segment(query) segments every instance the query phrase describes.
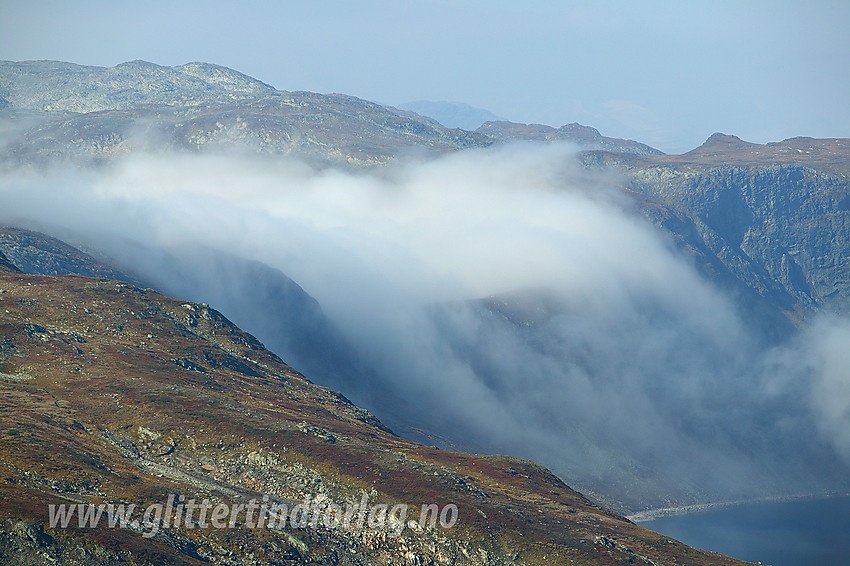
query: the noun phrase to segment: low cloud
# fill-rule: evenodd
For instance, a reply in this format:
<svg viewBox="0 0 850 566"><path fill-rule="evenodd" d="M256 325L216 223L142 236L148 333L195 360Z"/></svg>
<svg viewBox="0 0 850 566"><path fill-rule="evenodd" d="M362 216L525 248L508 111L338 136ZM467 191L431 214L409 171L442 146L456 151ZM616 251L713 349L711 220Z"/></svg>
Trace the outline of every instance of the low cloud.
<svg viewBox="0 0 850 566"><path fill-rule="evenodd" d="M196 300L207 300L290 360L298 360L297 326L308 314L277 313L288 324L274 325L274 305L250 306L258 282L229 263L191 250L219 250L237 258L259 261L289 276L321 305L302 312L325 319L311 327L319 341L333 333L334 367L305 359L307 376L349 394L403 432L425 440L530 457L550 466L569 482L631 505L737 497L824 488L835 484L841 470L827 473L836 452L849 455L848 327L844 322L815 327L792 345L762 350L731 300L698 275L688 259L676 254L663 233L639 218L613 179L582 172L566 146L516 146L465 152L430 161L401 163L381 171L360 174L311 168L298 162L247 157L135 154L98 169L55 168L45 172L10 171L0 182L3 222L36 228L104 253L148 279Z"/></svg>
<svg viewBox="0 0 850 566"><path fill-rule="evenodd" d="M829 317L825 317L817 322L803 334L804 348L803 352L807 357L813 377L811 391L811 403L817 418L816 423L821 434L831 442L844 461L850 464L850 321Z"/></svg>

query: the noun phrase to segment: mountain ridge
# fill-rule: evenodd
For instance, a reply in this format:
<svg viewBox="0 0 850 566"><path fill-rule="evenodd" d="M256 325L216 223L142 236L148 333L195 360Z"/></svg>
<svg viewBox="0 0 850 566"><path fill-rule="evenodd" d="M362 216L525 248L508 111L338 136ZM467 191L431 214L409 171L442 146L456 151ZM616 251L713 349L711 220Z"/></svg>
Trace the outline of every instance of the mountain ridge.
<svg viewBox="0 0 850 566"><path fill-rule="evenodd" d="M620 153L639 155L663 155L661 151L639 142L603 136L596 128L579 124L575 122L557 128L540 124L524 124L505 121L491 121L485 123L475 131L502 141L537 141L542 142L565 141L575 143L585 149L600 149Z"/></svg>
<svg viewBox="0 0 850 566"><path fill-rule="evenodd" d="M42 113L63 113L84 114L101 111L163 106L190 107L205 104L231 104L241 101L290 96L286 103L306 106L299 97L354 102L367 102L352 96L280 90L259 80L227 67L203 62L193 62L171 67L140 60L128 61L109 68L51 60L0 61L0 96L7 112L12 110ZM669 163L703 163L711 157L740 157L744 148L751 150L747 159L750 163L780 159L786 161L798 157L819 162L831 155L835 162L843 162L850 151L850 139L797 137L764 144L747 143L736 136L717 132L709 137L702 145L682 154L671 154L660 160ZM474 130L492 140L573 141L587 149L651 157L664 157L663 152L637 141L606 137L593 127L572 123L557 128L547 125L495 121L486 123ZM403 109L369 103L403 119L410 119L431 128L437 126L434 120ZM472 146L490 145L480 137ZM104 88L104 92L97 92L99 86Z"/></svg>
<svg viewBox="0 0 850 566"><path fill-rule="evenodd" d="M169 67L143 61L131 61L111 67L84 66L53 61L14 62L2 61L0 65L0 93L7 112L30 112L43 123L12 142L6 153L16 162L41 162L58 157L108 159L132 150L163 146L192 151L236 143L263 153L290 154L317 164L358 167L380 165L411 153L431 155L513 141L570 141L586 148L612 149L641 154L655 154L660 152L636 141L607 138L591 127L571 124L532 134L527 126L505 122L488 123L473 131L445 127L435 121L409 111L381 105L346 95L279 90L258 80L228 68L202 62ZM144 144L145 136L153 139Z"/></svg>
<svg viewBox="0 0 850 566"><path fill-rule="evenodd" d="M42 60L18 62L0 61L0 74L3 78L3 96L10 106L20 109L48 112L62 111L80 113L129 108L140 105L193 105L216 102L231 102L238 99L272 95L277 92L273 87L232 69L212 64L195 62L173 67L164 66L140 60L125 62L112 67L86 66L63 62Z"/></svg>

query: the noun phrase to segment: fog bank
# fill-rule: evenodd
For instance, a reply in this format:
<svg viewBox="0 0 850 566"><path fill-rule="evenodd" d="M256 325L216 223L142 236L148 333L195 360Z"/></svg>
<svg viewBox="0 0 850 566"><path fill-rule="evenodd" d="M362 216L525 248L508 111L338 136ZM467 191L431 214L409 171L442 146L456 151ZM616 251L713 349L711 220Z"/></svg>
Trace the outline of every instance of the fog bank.
<svg viewBox="0 0 850 566"><path fill-rule="evenodd" d="M677 254L664 233L638 216L616 179L582 172L567 146L518 146L466 152L431 161L400 163L379 172L357 174L314 169L293 161L228 156L134 155L97 169L61 168L5 172L0 182L1 222L41 230L101 252L167 292L210 303L260 339L313 380L334 387L371 409L398 431L430 442L526 456L549 466L571 484L634 506L828 489L840 484L850 461L850 323L836 319L818 321L791 343L767 349L752 332L732 300L699 275L688 258Z"/></svg>

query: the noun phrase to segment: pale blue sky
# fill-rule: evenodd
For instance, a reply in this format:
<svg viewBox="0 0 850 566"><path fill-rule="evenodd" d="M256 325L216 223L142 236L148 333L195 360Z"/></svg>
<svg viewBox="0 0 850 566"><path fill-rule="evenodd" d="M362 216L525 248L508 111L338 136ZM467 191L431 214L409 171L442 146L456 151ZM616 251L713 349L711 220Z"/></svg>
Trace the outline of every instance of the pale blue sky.
<svg viewBox="0 0 850 566"><path fill-rule="evenodd" d="M425 99L465 102L516 121L560 124L576 121L599 128L604 134L637 139L669 152L687 151L718 130L760 143L798 135L850 138L850 1L724 1L698 2L403 0L257 2L173 1L168 2L0 0L0 60L53 59L107 66L138 58L169 66L202 60L229 66L282 89L342 92L389 104Z"/></svg>

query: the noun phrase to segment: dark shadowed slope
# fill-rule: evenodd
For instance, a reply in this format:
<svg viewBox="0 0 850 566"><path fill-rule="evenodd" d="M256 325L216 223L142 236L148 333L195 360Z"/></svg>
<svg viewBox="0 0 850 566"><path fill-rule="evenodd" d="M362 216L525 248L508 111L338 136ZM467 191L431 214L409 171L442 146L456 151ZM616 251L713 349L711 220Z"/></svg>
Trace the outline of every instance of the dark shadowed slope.
<svg viewBox="0 0 850 566"><path fill-rule="evenodd" d="M16 228L0 226L0 251L16 266L25 273L44 275L64 275L73 274L118 280L134 283L139 281L103 261L99 261L90 255L59 240L38 232Z"/></svg>

